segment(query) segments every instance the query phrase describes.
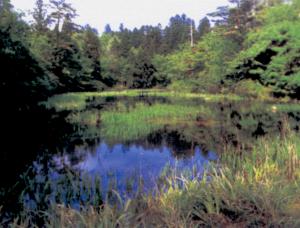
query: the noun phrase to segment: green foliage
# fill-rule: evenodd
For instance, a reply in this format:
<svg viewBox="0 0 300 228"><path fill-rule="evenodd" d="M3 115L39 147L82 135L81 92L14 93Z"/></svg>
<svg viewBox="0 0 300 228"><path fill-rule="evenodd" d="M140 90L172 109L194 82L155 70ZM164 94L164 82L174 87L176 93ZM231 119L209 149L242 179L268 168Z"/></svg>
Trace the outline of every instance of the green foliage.
<svg viewBox="0 0 300 228"><path fill-rule="evenodd" d="M119 32L115 32L105 33L101 38L103 46L102 47L104 52L101 58L103 69L103 74L107 77L112 77L118 84L128 88L147 88L157 86L166 86L169 82L170 78L175 70L176 76L183 72L191 69L184 69L184 66L191 63L183 63L178 66L176 66L180 61L178 58L184 59L179 55L185 55L176 50L180 47L185 46L190 40L190 25L193 24L192 20L184 15L181 16L177 15L170 19L169 25L162 29L160 25L156 26L143 26L139 29L129 30L122 25ZM208 29L207 21L203 22L203 33ZM168 70L169 65L163 65L167 62L177 67ZM165 56L166 53L170 53L170 60L169 56ZM178 52L178 55L174 54L171 52Z"/></svg>
<svg viewBox="0 0 300 228"><path fill-rule="evenodd" d="M261 13L262 26L250 32L245 43L246 49L239 54L237 58L233 61L231 66L232 72L230 77L240 80L244 78L248 78L260 81L263 85L272 87L274 94L288 95L294 97L299 97L299 61L300 57L299 55L300 37L299 33L300 29L300 22L298 14L298 8L293 5L279 5L274 7L266 9Z"/></svg>
<svg viewBox="0 0 300 228"><path fill-rule="evenodd" d="M32 26L33 30L29 35L27 40L30 50L43 68L55 86L53 87L55 92L79 91L88 90L102 90L108 86L112 85L111 80L101 77L100 54L101 50L99 37L97 31L89 26L81 27L74 23L73 20L77 15L75 10L72 5L63 0L56 1L56 0L51 1L51 11L48 5L44 4L42 0L37 0L33 15L34 21ZM53 22L55 25L54 30L52 26Z"/></svg>
<svg viewBox="0 0 300 228"><path fill-rule="evenodd" d="M236 94L239 94L243 96L247 96L251 98L256 98L261 100L265 100L269 98L271 95L271 89L260 84L260 83L250 80L243 80L234 85L234 90Z"/></svg>
<svg viewBox="0 0 300 228"><path fill-rule="evenodd" d="M86 90L102 90L108 86L111 86L112 84L109 78L104 78L101 73L101 65L100 60L101 46L99 37L97 31L88 25L87 25L79 32L75 33L72 37L77 46L79 50L80 63L84 71L85 79L82 79L82 83Z"/></svg>
<svg viewBox="0 0 300 228"><path fill-rule="evenodd" d="M199 40L201 38L206 34L210 32L211 28L210 22L208 18L206 17L204 17L204 18L200 20L198 28L198 34L196 34L196 36Z"/></svg>
<svg viewBox="0 0 300 228"><path fill-rule="evenodd" d="M226 72L229 63L234 57L240 49L239 44L226 35L225 30L216 28L211 32L204 36L199 43L198 43L194 52L194 57L197 71L196 78L198 81L198 91L220 92L221 88L221 83L224 78L224 72Z"/></svg>
<svg viewBox="0 0 300 228"><path fill-rule="evenodd" d="M176 87L176 89L186 92L191 92L200 91L199 87L201 87L201 83L199 83L199 72L204 71L204 66L201 55L197 49L188 46L184 46L179 50L167 55L155 55L152 61L157 70L157 74L160 78L164 78L167 81L171 82L170 88L172 89ZM180 88L177 86L181 85L184 87Z"/></svg>
<svg viewBox="0 0 300 228"><path fill-rule="evenodd" d="M1 30L9 32L11 37L15 40L17 40L22 41L23 45L27 47L26 38L29 32L29 27L22 19L23 14L15 12L13 8L13 6L10 2L10 0L1 0L0 5L0 28Z"/></svg>
<svg viewBox="0 0 300 228"><path fill-rule="evenodd" d="M276 94L287 94L296 97L298 93L299 77L298 55L299 37L298 33L299 27L299 0L294 0L292 4L283 4L279 1L269 1L259 4L255 1L243 0L233 0L234 7L220 7L217 12L210 14L217 23L212 29L207 16L201 20L197 30L193 21L185 15L177 15L171 18L169 24L164 28L160 26L144 26L130 30L121 25L118 32L112 31L108 25L105 33L100 38L97 31L89 26L81 27L73 22L77 14L73 6L64 0L50 0L51 9L41 0L37 0L33 13L34 22L30 27L22 19L22 14L17 14L8 0L2 0L0 27L8 30L13 39L20 40L25 47L29 48L32 55L38 62L49 82L47 88L57 92L103 90L115 86L121 88L141 88L164 87L172 85L168 88L193 92L217 92L226 91L224 81L225 74L232 73L234 78L244 77L258 80L265 86L271 86ZM276 56L271 56L271 61L267 68L255 58L270 50L276 52ZM191 25L194 31L194 40L197 42L193 48L189 46ZM248 62L251 67L237 67ZM273 7L264 7L268 5Z"/></svg>
<svg viewBox="0 0 300 228"><path fill-rule="evenodd" d="M223 30L217 30L213 32L208 34L204 38L199 44L199 49L206 55L203 56L208 73L212 77L219 77L225 73L228 66L228 64L234 57L239 50L239 46L235 42L230 39L230 37L226 37L226 32Z"/></svg>
<svg viewBox="0 0 300 228"><path fill-rule="evenodd" d="M229 35L227 35L225 30L220 28L216 28L211 32L202 37L201 41L197 43L196 47L192 48L184 46L179 50L168 55L155 55L152 61L157 70L157 73L165 77L172 82L176 84L176 80L184 80L191 89L191 91L201 91L218 92L221 88L220 84L224 77L224 73L227 69L230 61L234 58L240 49L240 45ZM194 82L194 86L190 86L192 81ZM187 86L183 85L182 89Z"/></svg>
<svg viewBox="0 0 300 228"><path fill-rule="evenodd" d="M166 56L155 56L153 60L154 65L158 68L158 72L163 73L161 74L166 74L168 79L169 78L175 80L190 78L191 78L195 75L196 71L200 71L202 67L201 62L199 64L199 57L195 51L189 47L185 45L182 49Z"/></svg>
<svg viewBox="0 0 300 228"><path fill-rule="evenodd" d="M268 8L265 9L258 14L258 21L263 25L269 25L279 23L283 21L291 21L291 22L299 20L299 16L297 10L297 5L295 8L293 3L293 6L285 4L281 4L274 7Z"/></svg>
<svg viewBox="0 0 300 228"><path fill-rule="evenodd" d="M53 48L50 38L47 35L43 34L33 33L29 35L30 50L33 55L39 62L43 67L48 68L50 67L51 62L50 62L52 54Z"/></svg>
<svg viewBox="0 0 300 228"><path fill-rule="evenodd" d="M164 31L165 37L164 35L163 47L162 47L165 53L169 53L178 49L182 44L187 44L190 40L190 26L194 24L194 22L184 14L182 15L177 15L171 18L170 19L169 26L166 27Z"/></svg>
<svg viewBox="0 0 300 228"><path fill-rule="evenodd" d="M151 88L157 85L163 85L167 83L167 81L161 74L157 74L156 67L152 64L150 55L154 51L149 52L147 48L143 48L142 46L136 47L133 46L124 53L120 47L122 46L122 39L125 39L119 35L104 34L101 39L103 44L102 48L103 52L101 56L103 77L106 78L112 78L113 84L117 84L129 88Z"/></svg>
<svg viewBox="0 0 300 228"><path fill-rule="evenodd" d="M193 80L186 79L182 80L174 80L167 88L172 91L175 91L188 92L186 93L191 92L197 90L198 81L197 80Z"/></svg>
<svg viewBox="0 0 300 228"><path fill-rule="evenodd" d="M15 111L28 110L37 104L37 101L44 99L49 94L48 90L51 84L42 68L38 64L38 63L32 56L28 49L19 41L13 40L9 32L0 30L0 61L2 65L2 71L0 85L2 103L4 106L4 111ZM10 99L6 99L8 94L11 94Z"/></svg>

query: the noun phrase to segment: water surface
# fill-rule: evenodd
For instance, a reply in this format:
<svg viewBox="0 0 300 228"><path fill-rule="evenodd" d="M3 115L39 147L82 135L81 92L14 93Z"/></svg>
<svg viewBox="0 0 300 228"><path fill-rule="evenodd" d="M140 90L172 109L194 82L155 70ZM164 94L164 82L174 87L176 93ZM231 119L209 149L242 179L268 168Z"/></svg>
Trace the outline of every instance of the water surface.
<svg viewBox="0 0 300 228"><path fill-rule="evenodd" d="M216 163L220 155L225 152L228 147L247 149L251 150L252 143L259 137L271 135L282 134L287 125L294 131L299 131L300 109L298 105L253 102L249 101L238 101L206 102L200 99L194 99L151 97L94 97L87 99L85 105L79 109L63 111L54 114L50 123L48 138L44 141L36 152L36 158L28 162L24 168L25 175L17 180L20 186L25 187L23 200L27 206L43 208L53 202L70 204L75 207L85 202L96 204L106 199L106 194L112 190L119 192L123 196L133 194L138 191L148 192L155 191L165 179L169 168L176 170L178 175L190 170L190 177L200 177L204 169L208 167L211 162ZM60 124L51 124L52 121ZM10 168L13 170L13 162Z"/></svg>

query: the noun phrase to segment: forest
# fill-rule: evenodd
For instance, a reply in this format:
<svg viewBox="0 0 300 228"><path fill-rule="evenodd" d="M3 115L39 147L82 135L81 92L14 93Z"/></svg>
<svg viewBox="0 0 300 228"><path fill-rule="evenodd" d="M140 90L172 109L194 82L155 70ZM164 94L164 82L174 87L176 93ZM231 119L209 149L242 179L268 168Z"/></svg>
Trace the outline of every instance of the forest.
<svg viewBox="0 0 300 228"><path fill-rule="evenodd" d="M251 96L299 97L299 50L297 49L299 40L299 2L284 4L279 0L265 2L230 0L234 7L220 7L201 20L197 29L194 21L185 15L176 15L170 19L168 26L144 26L130 30L121 23L118 31L112 31L108 24L102 36L89 25L78 25L73 22L77 15L72 5L64 1L50 1L50 5L37 1L32 13L33 21L29 24L22 19L24 15L15 11L8 0L1 0L1 61L4 66L1 87L2 94L10 93L16 95L15 91L19 91L15 99L21 101L29 96L27 104L48 95L67 92L108 90L112 88L165 88L193 92L223 93L228 91L238 93L244 93ZM17 62L18 66L17 71L12 66Z"/></svg>
<svg viewBox="0 0 300 228"><path fill-rule="evenodd" d="M228 0L228 6L221 6L196 22L184 14L173 15L166 26L159 25L146 25L129 30L121 21L118 30L112 30L108 23L103 31L98 31L89 24L80 25L75 22L78 15L70 0L36 0L34 8L28 13L32 20L23 12L17 11L9 0L0 0L0 58L1 68L0 87L2 136L0 202L0 226L25 227L37 226L54 227L72 227L75 223L82 227L94 227L96 223L101 227L178 227L234 225L238 227L281 226L297 227L300 223L300 205L298 185L300 180L299 104L300 94L300 0ZM96 177L91 177L92 183L85 183L79 162L94 156L101 150L105 151L120 144L131 151L156 154L155 148L169 149L170 161L197 157L198 148L209 164L207 170L201 166L201 180L193 174L179 173L165 162L159 172L155 186L163 186L158 193L148 195L141 189L151 182L147 174L140 174L144 179L142 186L118 174L127 184L112 187L111 180L103 180L104 186L111 186L106 201L98 195L105 195L95 184ZM127 198L122 195L129 182L134 195ZM50 184L59 173L63 179L54 187ZM144 163L154 168L153 158L149 154L149 161ZM10 163L14 163L15 169L6 174ZM66 164L57 162L61 152L60 160L71 159ZM66 165L65 170L53 168L53 161L58 167ZM40 175L46 178L45 183L36 177ZM34 178L27 181L25 173ZM87 157L87 148L93 152ZM89 198L88 204L83 198Z"/></svg>

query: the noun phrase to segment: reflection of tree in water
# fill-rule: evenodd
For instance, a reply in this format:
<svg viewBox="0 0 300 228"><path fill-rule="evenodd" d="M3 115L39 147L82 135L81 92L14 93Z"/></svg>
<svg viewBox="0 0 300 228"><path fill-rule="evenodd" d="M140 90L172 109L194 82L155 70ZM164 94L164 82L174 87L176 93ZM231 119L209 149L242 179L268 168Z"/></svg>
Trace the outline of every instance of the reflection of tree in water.
<svg viewBox="0 0 300 228"><path fill-rule="evenodd" d="M3 139L2 144L2 152L0 162L0 177L1 181L0 186L1 192L6 193L0 195L0 202L4 208L2 209L8 213L18 211L21 206L18 201L18 197L23 190L27 187L19 177L25 173L25 177L29 178L32 173L26 171L39 154L46 158L40 163L46 166L47 164L47 156L61 151L70 145L69 137L73 132L73 128L70 124L66 123L65 118L68 114L68 112L63 112L57 115L51 111L46 112L40 108L26 112L11 114L10 115L9 119L13 119L13 122L8 121L2 126L2 130L7 133ZM0 217L7 215L3 214Z"/></svg>
<svg viewBox="0 0 300 228"><path fill-rule="evenodd" d="M105 97L92 97L87 99L87 109L96 108L100 110L104 107L110 106L113 107L117 104L120 103L129 108L130 107L134 107L136 103L138 103L142 102L146 105L150 106L156 103L164 104L166 103L170 103L170 100L164 97L148 96L146 92L145 94L141 94L140 96L134 97L115 97L111 96Z"/></svg>
<svg viewBox="0 0 300 228"><path fill-rule="evenodd" d="M136 140L128 140L122 143L129 146L134 142L149 148L165 144L174 151L174 155L179 156L183 156L191 155L194 147L199 146L204 152L209 150L221 152L225 150L229 145L239 149L251 148L253 140L266 134L276 134L280 131L282 119L286 119L291 128L295 130L299 129L299 112L273 112L267 108L268 104L255 102L255 103L246 101L233 103L232 102L204 103L200 100L186 99L180 99L153 97L146 96L127 98L121 97L112 99L110 98L96 98L91 100L90 103L98 103L103 104L109 100L109 106L114 109L117 104L122 104L120 108L126 107L129 110L142 101L150 106L154 104L163 102L196 106L208 106L212 114L210 117L198 116L194 122L192 121L174 124L170 124L166 125L162 124L161 129L151 133L146 137ZM93 134L93 132L98 133L95 138L99 137L99 130L90 128L86 130L88 131L87 138ZM112 147L115 142L109 142Z"/></svg>
<svg viewBox="0 0 300 228"><path fill-rule="evenodd" d="M108 146L113 147L116 143L120 143L124 146L130 147L133 144L141 146L146 149L153 149L165 146L171 150L172 156L178 159L185 158L190 158L195 155L196 147L200 148L202 152L215 151L222 154L227 148L232 146L238 149L250 148L254 140L266 134L272 135L286 132L286 126L290 126L292 130L299 131L300 111L280 111L271 111L266 108L267 104L261 103L255 103L239 102L235 103L223 102L210 104L197 101L171 100L164 98L152 98L145 96L130 99L118 98L91 98L88 102L87 109L114 108L116 104L121 102L126 107L132 107L137 103L143 101L149 105L162 102L173 103L183 102L186 105L204 105L210 108L212 115L208 117L201 116L197 116L194 121L190 121L173 124L162 125L160 129L150 133L148 136L137 140L128 140L125 142L111 142ZM10 151L14 145L13 151L17 153L7 153L6 160L0 162L4 164L10 164L10 167L5 166L1 166L2 170L5 175L3 183L15 183L19 174L23 172L28 164L32 164L33 159L35 159L38 151L44 152L40 160L43 167L44 176L49 176L49 170L55 169L55 164L49 164L49 157L56 153L58 157L63 157L63 153L68 154L69 167L71 167L86 159L87 154L83 151L88 151L92 153L96 153L96 149L103 140L99 138L99 128L89 128L86 126L88 134L80 134L78 131L82 129L70 125L65 122L65 118L70 112L62 112L54 115L48 113L44 119L43 115L39 115L39 119L34 120L37 115L31 115L32 121L28 122L28 118L17 119L14 130L15 136L8 140L4 141L4 145L5 151ZM18 123L23 129L29 129L23 126L36 126L33 133L16 131ZM6 196L5 204L11 203L13 197ZM17 195L17 191L24 189L20 184L13 194ZM16 138L21 139L17 145L15 142ZM36 120L36 125L30 124Z"/></svg>
<svg viewBox="0 0 300 228"><path fill-rule="evenodd" d="M268 104L261 103L251 108L251 103L246 103L242 105L238 104L234 105L222 106L220 110L223 112L223 118L220 122L221 136L224 145L232 143L232 145L238 148L244 148L251 147L252 142L259 137L267 135L275 135L281 132L281 126L284 121L284 125L289 125L292 129L297 130L300 121L295 118L290 118L288 112L281 111L275 112L268 110Z"/></svg>
<svg viewBox="0 0 300 228"><path fill-rule="evenodd" d="M296 124L291 128L297 132L299 132L300 125L299 127L300 119L300 112L288 112L288 118L292 119L294 123L295 122Z"/></svg>
<svg viewBox="0 0 300 228"><path fill-rule="evenodd" d="M151 133L147 138L148 143L155 145L165 144L169 147L173 149L175 157L179 155L191 156L194 147L199 146L203 152L208 151L216 151L220 153L227 150L225 149L232 146L238 149L251 149L254 140L267 134L271 135L278 134L282 132L283 125L289 125L292 130L298 131L300 118L299 112L278 112L274 113L269 111L265 108L265 104L261 104L252 110L248 110L251 104L244 104L220 103L212 107L215 120L202 118L201 116L197 117L195 123L191 125L166 126L162 129L156 132Z"/></svg>
<svg viewBox="0 0 300 228"><path fill-rule="evenodd" d="M193 141L186 140L181 133L175 129L171 129L165 128L163 129L158 131L150 134L147 138L147 142L151 144L159 146L164 145L166 145L171 151L173 156L177 158L189 158L195 155L195 146L196 146Z"/></svg>

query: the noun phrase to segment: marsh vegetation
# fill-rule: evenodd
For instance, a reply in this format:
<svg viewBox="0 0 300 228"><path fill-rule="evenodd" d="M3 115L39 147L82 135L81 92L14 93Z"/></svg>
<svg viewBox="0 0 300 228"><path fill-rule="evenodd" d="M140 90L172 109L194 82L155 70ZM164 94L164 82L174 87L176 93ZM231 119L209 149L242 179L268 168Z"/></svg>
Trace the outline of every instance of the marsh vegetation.
<svg viewBox="0 0 300 228"><path fill-rule="evenodd" d="M229 0L231 7L220 7L201 20L197 29L193 20L184 15L177 15L171 18L168 26L145 26L131 30L121 25L119 31L112 31L108 25L102 35L89 25L79 26L73 20L78 16L72 5L63 0L51 0L48 5L42 0L37 0L33 14L33 23L27 23L21 13L16 12L9 0L0 0L0 56L1 68L0 95L2 109L0 113L2 140L0 167L0 226L21 227L244 227L300 227L300 109L299 0L288 1L274 0L255 1L249 0Z"/></svg>
<svg viewBox="0 0 300 228"><path fill-rule="evenodd" d="M150 223L154 226L172 226L176 224L181 226L202 225L239 225L243 226L262 225L299 226L298 187L300 175L299 150L299 126L300 112L298 103L283 103L265 102L210 95L211 100L204 96L167 96L166 92L159 94L144 90L142 91L124 92L84 93L57 95L40 104L59 113L63 113L65 121L71 126L72 131L65 135L63 146L47 153L41 153L24 174L17 186L26 186L18 200L23 211L13 223L24 225L45 223L50 226L79 224L83 226L105 225L110 226L146 226Z"/></svg>

